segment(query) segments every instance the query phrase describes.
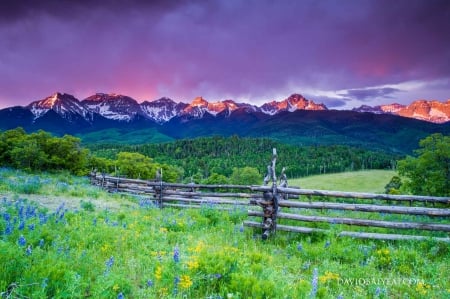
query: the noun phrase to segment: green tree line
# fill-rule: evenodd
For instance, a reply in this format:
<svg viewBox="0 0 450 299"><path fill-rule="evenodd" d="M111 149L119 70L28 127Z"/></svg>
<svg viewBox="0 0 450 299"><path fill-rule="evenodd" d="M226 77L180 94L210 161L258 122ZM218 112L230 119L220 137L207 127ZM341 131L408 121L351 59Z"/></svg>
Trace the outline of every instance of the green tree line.
<svg viewBox="0 0 450 299"><path fill-rule="evenodd" d="M185 177L192 177L205 179L214 174L230 177L234 169L248 167L256 168L263 176L266 171L266 167L271 160L272 148L277 148L278 156L277 164L280 168L286 165L288 177L301 177L316 174L331 173L369 169L391 169L395 167L396 161L400 157L394 154L380 151L374 151L342 145L324 146L306 146L302 147L284 144L265 138L242 138L237 136L225 137L214 136L191 139L185 139L167 143L135 145L105 144L93 144L87 145L96 156L113 159L122 151L140 153L153 158L158 162L178 166L184 170Z"/></svg>
<svg viewBox="0 0 450 299"><path fill-rule="evenodd" d="M80 139L70 135L65 135L62 137L56 137L47 132L41 130L28 135L23 128L17 128L16 129L0 132L0 165L30 171L66 171L78 175L84 175L95 169L108 173L122 175L131 178L154 179L157 171L163 172L165 181L172 182L179 181L183 175L183 171L180 167L175 167L162 163L158 163L149 157L139 153L121 152L112 159L97 157L91 153L89 149L82 147Z"/></svg>

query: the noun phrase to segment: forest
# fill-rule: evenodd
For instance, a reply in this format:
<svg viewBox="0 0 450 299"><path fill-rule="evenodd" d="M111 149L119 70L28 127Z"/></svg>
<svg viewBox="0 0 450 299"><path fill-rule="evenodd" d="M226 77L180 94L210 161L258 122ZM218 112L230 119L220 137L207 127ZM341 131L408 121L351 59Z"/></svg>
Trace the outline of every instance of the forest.
<svg viewBox="0 0 450 299"><path fill-rule="evenodd" d="M322 146L297 146L285 144L266 138L244 138L236 136L226 137L216 136L191 139L184 139L166 143L135 145L111 144L85 144L95 156L111 159L115 159L119 152L136 152L152 158L158 162L183 168L185 177L192 177L196 180L200 178L206 178L215 173L229 178L235 168L250 167L255 168L263 175L266 170L266 166L270 162L272 154L272 148L276 148L278 153L277 166L287 168L286 173L288 177L301 177L309 175L371 169L392 169L396 167L396 162L401 156L386 152L342 145Z"/></svg>

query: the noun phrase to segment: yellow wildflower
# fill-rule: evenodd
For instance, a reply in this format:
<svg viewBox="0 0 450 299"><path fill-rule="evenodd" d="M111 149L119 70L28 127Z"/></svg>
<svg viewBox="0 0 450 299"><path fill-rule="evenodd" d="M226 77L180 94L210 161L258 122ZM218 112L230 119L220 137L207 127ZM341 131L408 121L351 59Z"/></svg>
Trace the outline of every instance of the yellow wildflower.
<svg viewBox="0 0 450 299"><path fill-rule="evenodd" d="M164 227L161 227L160 230L160 232L165 233L169 230L168 229Z"/></svg>
<svg viewBox="0 0 450 299"><path fill-rule="evenodd" d="M155 278L156 280L160 280L162 276L162 268L161 266L157 266L155 272Z"/></svg>
<svg viewBox="0 0 450 299"><path fill-rule="evenodd" d="M199 266L199 264L196 257L195 257L191 260L187 261L187 265L188 269L193 270L198 268Z"/></svg>
<svg viewBox="0 0 450 299"><path fill-rule="evenodd" d="M330 280L337 280L339 279L339 275L338 274L327 271L326 270L325 275L319 277L319 281L322 283L325 283Z"/></svg>
<svg viewBox="0 0 450 299"><path fill-rule="evenodd" d="M190 277L191 276L186 275L182 275L180 279L180 280L179 284L181 288L188 289L193 283Z"/></svg>
<svg viewBox="0 0 450 299"><path fill-rule="evenodd" d="M113 286L113 290L116 292L121 288L116 284Z"/></svg>
<svg viewBox="0 0 450 299"><path fill-rule="evenodd" d="M107 252L109 250L110 246L108 244L104 244L101 248L102 253L103 252Z"/></svg>
<svg viewBox="0 0 450 299"><path fill-rule="evenodd" d="M427 290L431 288L431 286L423 282L418 282L416 288L415 288L417 292L423 295L427 294Z"/></svg>

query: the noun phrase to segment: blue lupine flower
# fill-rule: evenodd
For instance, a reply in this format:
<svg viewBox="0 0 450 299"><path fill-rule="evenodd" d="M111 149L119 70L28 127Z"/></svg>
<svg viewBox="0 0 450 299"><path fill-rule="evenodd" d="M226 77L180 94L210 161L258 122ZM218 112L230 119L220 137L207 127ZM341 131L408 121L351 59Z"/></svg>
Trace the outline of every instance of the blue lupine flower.
<svg viewBox="0 0 450 299"><path fill-rule="evenodd" d="M105 264L106 264L106 267L111 268L113 266L114 262L114 258L112 255L107 261Z"/></svg>
<svg viewBox="0 0 450 299"><path fill-rule="evenodd" d="M3 216L4 220L8 222L11 218L10 214L6 212L3 214Z"/></svg>
<svg viewBox="0 0 450 299"><path fill-rule="evenodd" d="M177 246L174 248L173 260L174 258L175 263L178 263L179 261L179 250Z"/></svg>
<svg viewBox="0 0 450 299"><path fill-rule="evenodd" d="M26 245L26 240L24 236L22 235L21 235L18 240L18 242L19 246L23 246L22 247Z"/></svg>
<svg viewBox="0 0 450 299"><path fill-rule="evenodd" d="M39 243L39 247L43 248L44 244L44 239L40 239Z"/></svg>
<svg viewBox="0 0 450 299"><path fill-rule="evenodd" d="M313 271L312 284L312 289L310 295L311 298L315 298L317 293L318 285L318 269L316 268L315 267Z"/></svg>
<svg viewBox="0 0 450 299"><path fill-rule="evenodd" d="M148 279L146 285L147 283L147 287L152 287L153 285L153 281L149 279L149 281Z"/></svg>
<svg viewBox="0 0 450 299"><path fill-rule="evenodd" d="M19 224L18 228L19 230L23 230L25 226L25 222L24 221L20 221Z"/></svg>
<svg viewBox="0 0 450 299"><path fill-rule="evenodd" d="M380 296L381 292L381 291L380 287L377 287L375 292L375 296L378 297Z"/></svg>
<svg viewBox="0 0 450 299"><path fill-rule="evenodd" d="M338 295L337 299L344 299L343 295L341 294L339 295Z"/></svg>
<svg viewBox="0 0 450 299"><path fill-rule="evenodd" d="M118 294L117 299L124 299L125 297L122 292Z"/></svg>
<svg viewBox="0 0 450 299"><path fill-rule="evenodd" d="M45 224L48 220L48 216L46 214L42 213L40 213L39 216L39 220L41 225Z"/></svg>
<svg viewBox="0 0 450 299"><path fill-rule="evenodd" d="M174 280L174 287L173 294L176 295L177 295L178 291L178 285L180 281L180 279L177 275Z"/></svg>
<svg viewBox="0 0 450 299"><path fill-rule="evenodd" d="M29 224L28 227L29 230L33 231L35 228L35 224L33 223L34 224Z"/></svg>
<svg viewBox="0 0 450 299"><path fill-rule="evenodd" d="M5 231L5 235L9 235L13 233L12 232L14 231L14 226L11 222L7 222L6 225Z"/></svg>
<svg viewBox="0 0 450 299"><path fill-rule="evenodd" d="M26 250L26 255L31 255L32 254L32 250L31 245L29 245Z"/></svg>

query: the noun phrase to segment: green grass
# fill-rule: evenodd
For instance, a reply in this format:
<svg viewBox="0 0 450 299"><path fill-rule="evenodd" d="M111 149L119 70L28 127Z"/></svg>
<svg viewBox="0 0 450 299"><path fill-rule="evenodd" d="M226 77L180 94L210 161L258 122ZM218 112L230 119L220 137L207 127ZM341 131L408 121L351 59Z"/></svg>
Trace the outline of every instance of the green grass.
<svg viewBox="0 0 450 299"><path fill-rule="evenodd" d="M366 171L348 172L332 174L315 175L297 179L292 179L288 181L290 186L299 186L306 189L328 190L361 192L378 193L384 193L384 188L393 176L398 174L394 171L384 170L368 170Z"/></svg>
<svg viewBox="0 0 450 299"><path fill-rule="evenodd" d="M95 208L72 209L62 204L55 210L35 209L27 194L18 194L0 199L0 293L7 298L137 298L334 298L341 296L345 298L448 298L450 294L450 252L448 244L432 242L389 242L340 238L333 233L305 235L280 232L265 242L260 239L260 231L243 227L242 222L247 218L245 209L221 211L209 206L198 209L155 208L143 197L136 199L136 204L114 211L101 209L96 203ZM17 172L24 180L40 178L55 182L61 179L58 175L46 175L42 177ZM68 176L67 181L79 182L79 188L91 189L86 180ZM109 196L110 201L123 201L119 196ZM67 196L68 201L75 199Z"/></svg>

